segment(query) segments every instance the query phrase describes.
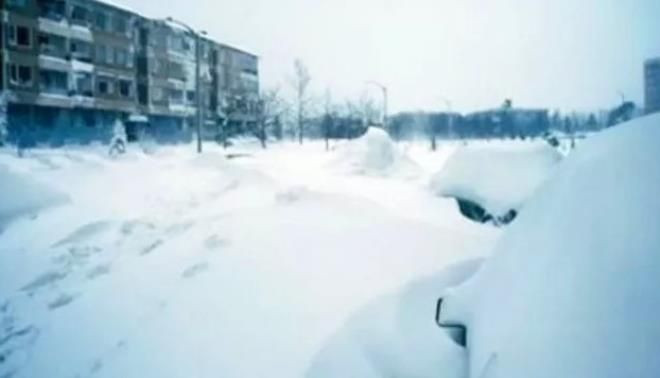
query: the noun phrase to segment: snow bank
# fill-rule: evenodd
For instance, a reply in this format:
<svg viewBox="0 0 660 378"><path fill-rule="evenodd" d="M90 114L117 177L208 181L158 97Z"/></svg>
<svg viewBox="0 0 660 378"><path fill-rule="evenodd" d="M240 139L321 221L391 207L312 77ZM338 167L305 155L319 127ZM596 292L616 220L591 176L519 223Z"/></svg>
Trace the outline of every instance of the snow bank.
<svg viewBox="0 0 660 378"><path fill-rule="evenodd" d="M372 127L367 130L365 135L342 146L338 158L333 164L341 169L357 174L372 175L416 175L420 168L410 159L404 154L398 150L386 131L379 128Z"/></svg>
<svg viewBox="0 0 660 378"><path fill-rule="evenodd" d="M556 150L544 143L524 144L492 146L487 145L469 146L458 149L449 159L442 170L433 177L431 184L432 190L439 196L456 198L473 202L484 208L487 212L496 217L503 216L512 210L519 211L529 197L541 186L554 171L562 157Z"/></svg>
<svg viewBox="0 0 660 378"><path fill-rule="evenodd" d="M412 283L398 293L378 299L365 307L350 319L336 335L329 341L315 358L307 373L309 378L358 376L363 378L374 377L437 377L441 371L442 376L448 378L454 377L461 378L466 376L467 356L464 349L458 346L439 330L434 319L436 301L439 293L449 287L462 283L476 271L482 260L469 260L452 266L422 280Z"/></svg>
<svg viewBox="0 0 660 378"><path fill-rule="evenodd" d="M447 294L442 314L444 320L461 322L467 326L471 377L537 377L656 377L660 371L660 325L657 318L660 311L660 292L657 287L660 274L660 171L659 167L660 114L642 118L616 127L585 141L565 162L555 176L527 205L523 214L503 237L494 254L472 280Z"/></svg>
<svg viewBox="0 0 660 378"><path fill-rule="evenodd" d="M33 179L25 175L11 172L4 166L0 165L0 227L2 227L15 218L27 214L37 212L48 207L61 204L68 201L68 197Z"/></svg>

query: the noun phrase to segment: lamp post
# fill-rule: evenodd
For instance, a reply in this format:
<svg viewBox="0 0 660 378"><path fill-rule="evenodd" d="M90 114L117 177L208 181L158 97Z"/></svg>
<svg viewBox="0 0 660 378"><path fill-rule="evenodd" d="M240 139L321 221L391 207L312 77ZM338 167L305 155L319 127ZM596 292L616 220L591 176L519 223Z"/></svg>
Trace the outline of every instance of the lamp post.
<svg viewBox="0 0 660 378"><path fill-rule="evenodd" d="M204 31L197 32L191 27L185 23L177 20L171 17L167 17L165 21L169 23L175 24L180 26L189 32L194 37L195 41L195 94L196 116L197 151L198 153L202 153L202 104L201 100L202 96L201 91L201 35L205 35L208 34ZM184 98L187 96L184 93Z"/></svg>
<svg viewBox="0 0 660 378"><path fill-rule="evenodd" d="M383 129L387 129L388 104L388 88L384 85L378 82L374 81L367 81L366 84L368 85L372 85L377 87L382 90L384 102L383 103Z"/></svg>

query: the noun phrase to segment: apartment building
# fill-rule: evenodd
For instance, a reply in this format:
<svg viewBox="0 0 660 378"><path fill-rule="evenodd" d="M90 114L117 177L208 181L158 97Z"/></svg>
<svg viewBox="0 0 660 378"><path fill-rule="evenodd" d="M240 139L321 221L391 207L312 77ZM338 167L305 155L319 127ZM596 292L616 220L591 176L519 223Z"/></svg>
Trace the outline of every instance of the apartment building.
<svg viewBox="0 0 660 378"><path fill-rule="evenodd" d="M210 138L226 116L223 105L230 99L250 97L255 102L258 94L258 61L256 56L205 38L200 43L201 93L196 94L196 40L188 31L161 20L153 20L117 6L94 0L1 0L3 20L0 55L2 88L6 95L10 142L31 143L54 143L104 141L111 139L114 123L119 119L127 126L130 138L138 138L145 133L162 140L180 141L189 139L196 112L196 98L201 94L204 117ZM250 114L232 112L235 119L250 120Z"/></svg>
<svg viewBox="0 0 660 378"><path fill-rule="evenodd" d="M648 114L660 112L660 58L656 58L654 59L650 59L645 62L644 73L645 101L645 112Z"/></svg>

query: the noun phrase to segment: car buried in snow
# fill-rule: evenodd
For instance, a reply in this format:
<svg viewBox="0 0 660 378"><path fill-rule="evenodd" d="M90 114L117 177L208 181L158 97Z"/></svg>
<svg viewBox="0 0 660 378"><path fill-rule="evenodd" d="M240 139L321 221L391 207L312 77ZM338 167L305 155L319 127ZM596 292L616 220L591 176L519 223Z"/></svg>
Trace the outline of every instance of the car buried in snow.
<svg viewBox="0 0 660 378"><path fill-rule="evenodd" d="M592 137L566 159L556 174L528 203L518 219L503 235L493 254L467 282L446 291L438 302L436 321L457 344L465 348L468 356L467 378L643 377L650 378L660 376L660 323L657 318L660 307L660 196L660 171L657 167L660 155L657 143L660 138L660 114L631 121Z"/></svg>

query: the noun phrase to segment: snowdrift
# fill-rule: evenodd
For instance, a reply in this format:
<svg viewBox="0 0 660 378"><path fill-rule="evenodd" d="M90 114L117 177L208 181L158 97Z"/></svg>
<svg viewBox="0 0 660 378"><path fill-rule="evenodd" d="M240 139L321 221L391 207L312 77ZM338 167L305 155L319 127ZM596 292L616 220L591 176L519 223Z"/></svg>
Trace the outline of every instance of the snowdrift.
<svg viewBox="0 0 660 378"><path fill-rule="evenodd" d="M467 356L464 350L458 346L439 330L434 320L435 306L438 293L447 288L461 283L474 274L483 260L469 260L451 266L431 276L413 283L395 294L381 298L366 306L349 320L322 349L315 358L307 373L309 378L336 377L346 377L353 376L366 378L373 377L437 377L441 371L441 376L449 378L462 378L466 376L466 368Z"/></svg>
<svg viewBox="0 0 660 378"><path fill-rule="evenodd" d="M46 185L27 176L9 171L5 166L0 165L0 227L3 227L14 219L23 215L34 213L51 206L59 205L68 201L68 197L58 192Z"/></svg>
<svg viewBox="0 0 660 378"><path fill-rule="evenodd" d="M660 371L660 326L657 319L660 308L660 292L657 287L660 274L660 171L659 167L660 114L642 118L616 127L585 141L578 150L568 157L557 173L526 206L518 221L506 232L492 256L472 279L446 294L441 319L446 322L459 322L467 326L470 377L548 378L553 377L656 377Z"/></svg>
<svg viewBox="0 0 660 378"><path fill-rule="evenodd" d="M419 167L410 159L404 154L398 150L386 131L379 128L370 127L367 131L365 135L342 146L339 152L339 158L332 163L341 170L347 171L354 174L371 175L394 175L413 176L419 173Z"/></svg>
<svg viewBox="0 0 660 378"><path fill-rule="evenodd" d="M532 144L491 146L484 145L463 147L451 156L442 170L432 178L431 189L439 196L454 198L476 204L485 210L484 218L506 219L520 210L528 199L551 175L562 158L561 154L545 143L536 143Z"/></svg>

